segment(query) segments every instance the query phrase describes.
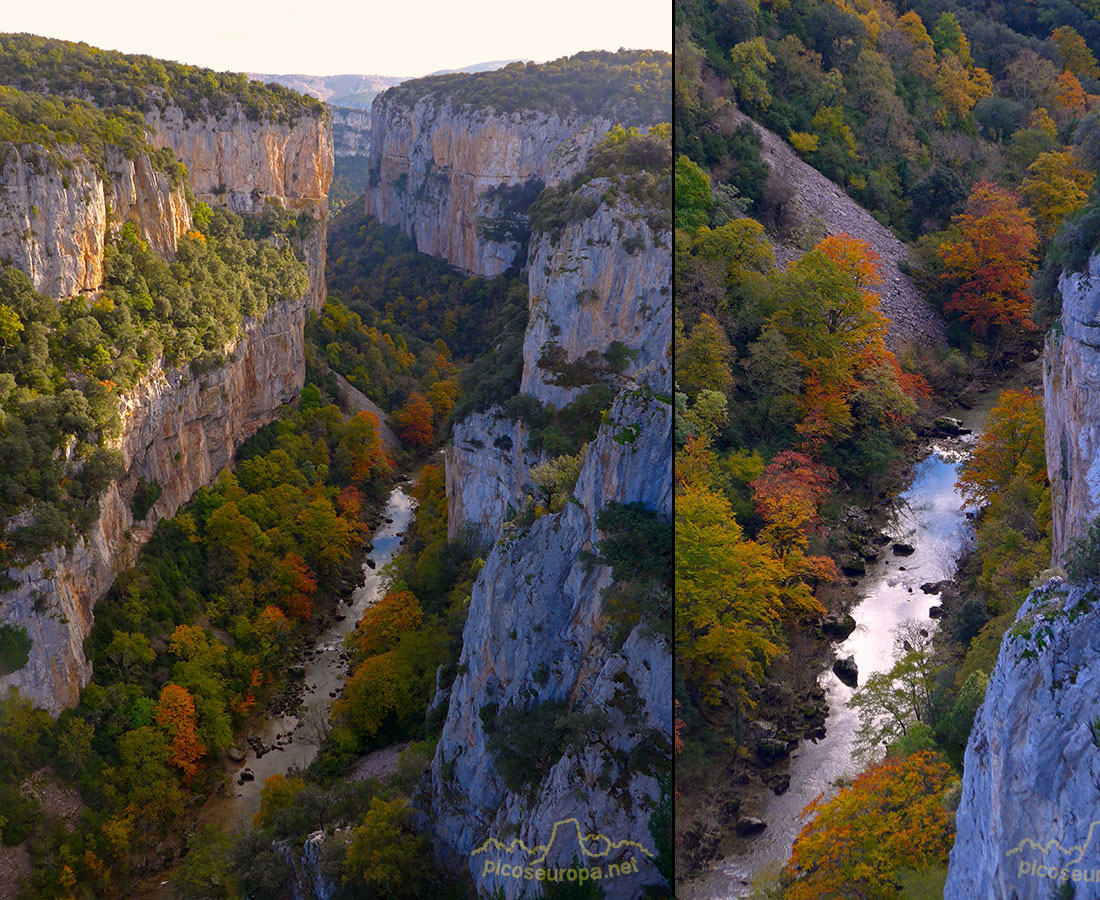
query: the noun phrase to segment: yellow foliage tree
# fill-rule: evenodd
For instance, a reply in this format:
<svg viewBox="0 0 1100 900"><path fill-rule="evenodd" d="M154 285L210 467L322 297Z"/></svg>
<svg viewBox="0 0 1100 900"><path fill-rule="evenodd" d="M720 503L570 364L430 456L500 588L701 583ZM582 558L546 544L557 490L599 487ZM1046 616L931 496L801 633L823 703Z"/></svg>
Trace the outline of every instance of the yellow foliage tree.
<svg viewBox="0 0 1100 900"><path fill-rule="evenodd" d="M1028 175L1019 188L1035 213L1039 232L1044 239L1049 240L1059 228L1064 220L1079 211L1085 204L1096 175L1079 165L1071 150L1044 152L1028 167Z"/></svg>

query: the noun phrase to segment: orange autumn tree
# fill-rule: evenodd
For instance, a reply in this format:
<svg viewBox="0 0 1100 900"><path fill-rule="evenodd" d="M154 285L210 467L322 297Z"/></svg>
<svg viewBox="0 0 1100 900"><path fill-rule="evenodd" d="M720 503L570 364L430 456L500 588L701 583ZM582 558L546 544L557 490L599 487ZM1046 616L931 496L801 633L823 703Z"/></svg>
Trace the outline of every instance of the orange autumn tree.
<svg viewBox="0 0 1100 900"><path fill-rule="evenodd" d="M173 683L168 683L162 688L155 712L156 723L164 730L170 739L169 752L169 762L181 770L184 782L189 781L198 772L200 762L206 751L197 734L197 719L194 700L188 689Z"/></svg>
<svg viewBox="0 0 1100 900"><path fill-rule="evenodd" d="M404 406L394 414L394 420L398 427L403 440L415 447L426 447L431 445L434 439L433 420L434 412L432 406L426 397L414 391L409 397Z"/></svg>
<svg viewBox="0 0 1100 900"><path fill-rule="evenodd" d="M419 600L409 591L399 591L388 594L373 606L366 610L354 633L355 645L363 655L375 655L393 649L402 633L416 630L422 623L423 615Z"/></svg>
<svg viewBox="0 0 1100 900"><path fill-rule="evenodd" d="M749 687L763 679L768 664L785 649L782 621L802 612L823 612L808 586L769 545L747 539L736 520L728 498L710 482L708 473L716 472L716 462L703 440L692 438L683 452L691 459L710 459L711 466L677 465L679 492L676 500L675 559L675 630L677 653L689 685L704 703L715 706L729 701L739 719L741 709L751 704Z"/></svg>
<svg viewBox="0 0 1100 900"><path fill-rule="evenodd" d="M836 478L836 471L813 460L806 455L795 451L784 451L776 456L760 476L751 482L753 503L766 524L758 537L761 542L772 547L790 572L806 579L834 580L838 575L835 565L830 558L808 556L809 535L820 528L819 506L828 494L830 485Z"/></svg>
<svg viewBox="0 0 1100 900"><path fill-rule="evenodd" d="M812 455L828 443L846 438L861 418L868 425L894 427L906 421L917 409L913 398L923 390L921 379L905 378L884 339L889 324L881 312L881 299L874 289L881 281L878 257L867 242L843 235L825 237L812 251L790 265L778 278L778 308L770 322L786 340L793 357L806 373L802 404L803 419L797 427L804 440L804 449Z"/></svg>
<svg viewBox="0 0 1100 900"><path fill-rule="evenodd" d="M787 871L797 879L788 889L787 900L820 900L824 898L884 898L898 896L898 870L945 864L954 838L953 819L944 798L957 780L949 765L935 752L923 752L907 757L891 757L865 771L827 802L820 796L803 812L803 817L812 817L797 837Z"/></svg>
<svg viewBox="0 0 1100 900"><path fill-rule="evenodd" d="M960 240L944 242L937 251L944 264L943 279L957 283L951 298L945 306L948 311L959 313L979 337L985 337L993 329L1036 328L1030 317L1031 301L1029 290L1031 274L1035 264L1038 236L1031 213L1021 206L1015 194L986 180L980 180L973 186L965 211L951 220L961 233Z"/></svg>
<svg viewBox="0 0 1100 900"><path fill-rule="evenodd" d="M1046 480L1044 417L1041 398L1026 390L1004 390L989 414L985 429L963 467L957 485L968 502L987 503L1019 475L1041 484Z"/></svg>

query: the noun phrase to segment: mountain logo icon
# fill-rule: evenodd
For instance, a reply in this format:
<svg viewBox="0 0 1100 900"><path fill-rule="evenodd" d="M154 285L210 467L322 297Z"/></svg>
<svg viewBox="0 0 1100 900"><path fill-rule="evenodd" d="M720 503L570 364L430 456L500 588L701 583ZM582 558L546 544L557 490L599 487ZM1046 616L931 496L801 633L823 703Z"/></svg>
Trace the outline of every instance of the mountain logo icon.
<svg viewBox="0 0 1100 900"><path fill-rule="evenodd" d="M1061 853L1067 856L1066 865L1073 865L1080 862L1092 844L1096 829L1100 827L1100 820L1091 822L1084 843L1080 845L1063 846L1057 839L1052 839L1044 843L1028 838L1024 838L1013 848L1006 852L1006 857L1022 852L1026 849L1037 851L1045 855L1053 852L1055 848Z"/></svg>
<svg viewBox="0 0 1100 900"><path fill-rule="evenodd" d="M561 837L567 840L574 839L583 859L604 861L614 851L626 848L637 850L651 859L655 856L654 852L640 843L626 839L615 841L601 833L589 833L585 834L577 818L572 817L554 822L550 837L546 844L539 844L529 847L520 837L506 843L491 837L470 853L471 857L492 851L504 854L512 854L517 848L530 857L528 865L537 866L543 863L554 844Z"/></svg>

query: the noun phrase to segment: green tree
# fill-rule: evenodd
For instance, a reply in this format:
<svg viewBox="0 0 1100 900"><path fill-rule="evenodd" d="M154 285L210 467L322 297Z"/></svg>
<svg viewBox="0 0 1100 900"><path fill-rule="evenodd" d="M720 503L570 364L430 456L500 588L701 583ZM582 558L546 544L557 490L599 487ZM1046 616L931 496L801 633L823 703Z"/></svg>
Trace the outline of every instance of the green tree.
<svg viewBox="0 0 1100 900"><path fill-rule="evenodd" d="M690 233L708 224L713 205L713 201L709 176L697 164L687 157L682 155L676 159L674 178L675 226Z"/></svg>
<svg viewBox="0 0 1100 900"><path fill-rule="evenodd" d="M731 81L740 103L750 111L765 112L770 108L772 98L767 85L766 78L769 66L775 63L775 57L771 54L763 37L756 37L737 44L731 48L730 53L733 69Z"/></svg>
<svg viewBox="0 0 1100 900"><path fill-rule="evenodd" d="M366 889L374 895L395 900L412 900L425 896L427 843L412 826L412 811L404 799L386 801L373 797L361 825L355 829L344 861L343 882Z"/></svg>

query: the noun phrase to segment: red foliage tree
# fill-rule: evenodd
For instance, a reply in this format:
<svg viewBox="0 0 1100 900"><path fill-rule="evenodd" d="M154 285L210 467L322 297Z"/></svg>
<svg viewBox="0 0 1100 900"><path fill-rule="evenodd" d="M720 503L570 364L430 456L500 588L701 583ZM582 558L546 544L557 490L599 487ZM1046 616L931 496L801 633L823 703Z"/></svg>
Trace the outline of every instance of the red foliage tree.
<svg viewBox="0 0 1100 900"><path fill-rule="evenodd" d="M1032 216L1013 192L982 179L974 185L965 210L953 220L961 232L961 239L940 245L939 254L945 265L944 278L958 284L945 309L958 312L978 336L985 337L992 328L1036 328L1030 317L1031 303L1029 285L1039 240Z"/></svg>
<svg viewBox="0 0 1100 900"><path fill-rule="evenodd" d="M197 734L197 720L194 700L188 689L170 682L162 689L155 713L156 722L170 737L170 762L179 768L185 781L189 781L199 771L199 764L206 751Z"/></svg>
<svg viewBox="0 0 1100 900"><path fill-rule="evenodd" d="M405 441L415 447L426 447L431 445L434 439L434 431L432 425L434 413L433 409L426 397L419 393L413 392L406 402L405 406L394 414L394 418L399 428L401 436Z"/></svg>

